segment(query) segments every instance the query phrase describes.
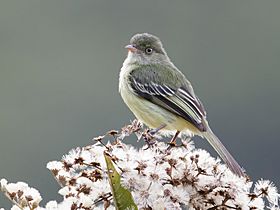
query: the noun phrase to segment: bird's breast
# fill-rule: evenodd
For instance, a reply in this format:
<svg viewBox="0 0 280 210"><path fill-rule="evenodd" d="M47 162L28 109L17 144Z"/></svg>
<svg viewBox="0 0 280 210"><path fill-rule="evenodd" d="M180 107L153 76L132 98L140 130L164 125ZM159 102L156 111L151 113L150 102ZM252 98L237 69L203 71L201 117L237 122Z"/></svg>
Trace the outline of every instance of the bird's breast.
<svg viewBox="0 0 280 210"><path fill-rule="evenodd" d="M125 103L128 107L133 113L137 119L141 121L149 127L152 128L158 128L164 124L167 126L163 130L175 131L178 130L182 131L186 130L190 131L195 134L196 130L192 124L182 118L159 106L135 94L130 84L130 78L129 80L130 73L135 67L125 61L121 69L119 77L119 91L122 98Z"/></svg>

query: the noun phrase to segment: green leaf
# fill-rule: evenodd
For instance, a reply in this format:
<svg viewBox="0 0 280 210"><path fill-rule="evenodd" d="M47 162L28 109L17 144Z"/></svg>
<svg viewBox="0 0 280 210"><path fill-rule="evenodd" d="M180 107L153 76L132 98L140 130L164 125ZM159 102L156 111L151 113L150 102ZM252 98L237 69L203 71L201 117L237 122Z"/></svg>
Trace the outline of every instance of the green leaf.
<svg viewBox="0 0 280 210"><path fill-rule="evenodd" d="M109 180L113 197L116 210L138 210L137 206L136 205L130 192L121 185L120 180L121 177L120 176L116 170L114 166L110 156L104 152L104 155L107 167Z"/></svg>

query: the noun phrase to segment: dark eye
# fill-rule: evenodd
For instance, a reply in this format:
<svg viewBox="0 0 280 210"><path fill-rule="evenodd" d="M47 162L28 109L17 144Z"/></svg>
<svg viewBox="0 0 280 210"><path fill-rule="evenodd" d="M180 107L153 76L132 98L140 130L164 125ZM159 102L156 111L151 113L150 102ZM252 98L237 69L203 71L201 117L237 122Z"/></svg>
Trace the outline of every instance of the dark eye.
<svg viewBox="0 0 280 210"><path fill-rule="evenodd" d="M145 51L145 53L149 55L152 54L153 50L152 48L146 48Z"/></svg>

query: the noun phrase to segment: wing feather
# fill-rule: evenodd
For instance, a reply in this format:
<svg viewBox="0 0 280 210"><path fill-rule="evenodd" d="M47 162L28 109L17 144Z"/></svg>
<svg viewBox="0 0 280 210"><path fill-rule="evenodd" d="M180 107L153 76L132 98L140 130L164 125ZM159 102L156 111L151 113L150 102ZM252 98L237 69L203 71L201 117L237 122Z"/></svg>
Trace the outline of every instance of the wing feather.
<svg viewBox="0 0 280 210"><path fill-rule="evenodd" d="M176 88L172 87L166 84L159 84L154 81L148 81L144 83L139 79L131 75L130 80L130 84L132 88L137 95L146 99L175 114L183 118L191 123L201 131L205 131L206 127L203 120L206 114L202 105L198 98L193 94L186 89L188 88L183 86Z"/></svg>

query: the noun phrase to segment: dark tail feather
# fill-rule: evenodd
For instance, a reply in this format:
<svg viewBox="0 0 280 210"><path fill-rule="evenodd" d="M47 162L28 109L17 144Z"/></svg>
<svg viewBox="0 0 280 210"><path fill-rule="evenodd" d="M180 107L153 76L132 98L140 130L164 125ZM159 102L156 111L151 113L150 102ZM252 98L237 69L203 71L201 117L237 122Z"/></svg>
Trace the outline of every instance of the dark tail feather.
<svg viewBox="0 0 280 210"><path fill-rule="evenodd" d="M237 175L241 176L245 176L244 170L243 170L237 162L228 151L224 146L220 140L218 138L211 130L208 126L207 132L203 133L203 135L208 141L216 151L225 163L227 164L231 171Z"/></svg>

